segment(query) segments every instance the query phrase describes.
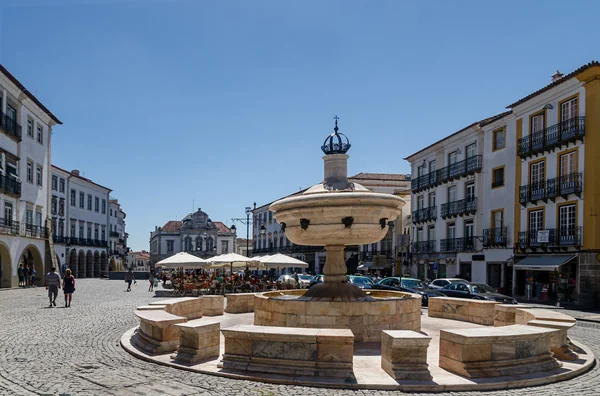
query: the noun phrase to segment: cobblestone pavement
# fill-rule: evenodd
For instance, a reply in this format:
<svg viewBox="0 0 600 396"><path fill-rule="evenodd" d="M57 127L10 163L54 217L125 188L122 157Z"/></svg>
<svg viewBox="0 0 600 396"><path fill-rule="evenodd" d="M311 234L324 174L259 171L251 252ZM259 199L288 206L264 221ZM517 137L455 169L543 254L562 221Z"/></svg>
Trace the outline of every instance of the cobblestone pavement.
<svg viewBox="0 0 600 396"><path fill-rule="evenodd" d="M356 396L401 394L396 392L353 390L339 390L275 385L229 379L178 370L139 360L131 356L120 347L119 340L124 331L135 326L137 322L132 312L135 307L152 301L152 293L147 292L147 283L140 281L130 293L125 292L125 282L102 280L78 280L72 308L48 308L45 288L0 291L0 395L170 395L253 395L260 396L283 395L349 395ZM596 367L587 373L570 381L529 389L535 396L574 395L598 395L600 391L600 370ZM600 323L581 322L571 332L571 337L588 345L600 357ZM493 392L448 393L448 395L461 395L512 396L530 393L522 389Z"/></svg>

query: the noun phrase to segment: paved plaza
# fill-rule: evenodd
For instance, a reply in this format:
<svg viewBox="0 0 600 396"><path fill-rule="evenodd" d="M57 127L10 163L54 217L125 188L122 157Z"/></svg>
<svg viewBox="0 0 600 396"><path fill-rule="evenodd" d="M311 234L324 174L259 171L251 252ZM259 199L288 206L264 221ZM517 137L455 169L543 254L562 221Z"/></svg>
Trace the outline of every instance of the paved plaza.
<svg viewBox="0 0 600 396"><path fill-rule="evenodd" d="M139 323L133 314L135 307L153 301L153 293L147 292L148 283L140 280L130 293L125 292L125 282L102 280L78 280L72 308L61 308L65 302L58 299L58 308L48 308L45 288L0 291L0 395L235 395L394 395L400 392L325 389L266 384L236 380L178 370L136 359L123 350L119 343L120 335ZM573 380L531 389L536 396L553 395L596 395L600 393L600 370L595 366L591 371ZM600 356L600 323L579 322L570 332L570 337L591 347L596 356ZM507 391L450 393L454 395L469 395L482 394L492 396L525 394L525 390L512 389ZM577 312L566 312L578 316Z"/></svg>

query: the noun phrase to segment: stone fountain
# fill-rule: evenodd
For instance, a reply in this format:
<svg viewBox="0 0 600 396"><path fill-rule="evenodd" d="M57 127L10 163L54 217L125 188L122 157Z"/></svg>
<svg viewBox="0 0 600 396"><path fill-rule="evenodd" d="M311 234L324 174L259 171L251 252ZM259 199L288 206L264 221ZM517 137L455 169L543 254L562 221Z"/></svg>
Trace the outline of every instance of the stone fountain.
<svg viewBox="0 0 600 396"><path fill-rule="evenodd" d="M270 208L276 219L282 226L289 240L299 245L325 246L327 254L323 271L324 283L313 286L304 294L303 298L338 299L349 300L368 297L361 289L347 281L344 252L345 246L374 243L382 240L388 231L388 223L396 219L405 203L401 198L390 194L375 193L360 185L349 181L347 175L347 162L349 157L346 153L351 146L346 136L339 132L336 116L334 133L327 137L321 148L324 153L324 181L312 187L300 195L283 199L273 203Z"/></svg>
<svg viewBox="0 0 600 396"><path fill-rule="evenodd" d="M375 193L360 185L349 181L347 175L348 151L351 145L346 136L339 132L337 117L333 134L327 137L321 148L324 153L324 180L301 194L286 198L273 203L270 208L288 238L297 245L324 246L328 255L323 269L324 283L313 286L308 290L291 290L261 293L254 298L254 325L317 328L348 328L352 330L356 341L381 341L381 330L420 330L421 322L420 296L401 292L377 290L364 291L347 281L344 250L346 246L374 243L383 239L388 231L388 224L396 219L405 203L402 199L390 194Z"/></svg>

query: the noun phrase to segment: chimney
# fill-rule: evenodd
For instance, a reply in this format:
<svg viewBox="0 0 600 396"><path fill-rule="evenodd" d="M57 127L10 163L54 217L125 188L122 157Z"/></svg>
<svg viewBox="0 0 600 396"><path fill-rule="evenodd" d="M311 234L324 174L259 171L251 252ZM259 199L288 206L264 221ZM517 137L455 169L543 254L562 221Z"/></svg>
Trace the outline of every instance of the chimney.
<svg viewBox="0 0 600 396"><path fill-rule="evenodd" d="M561 79L561 78L565 75L559 72L561 71L557 70L555 74L552 77L552 82L555 82Z"/></svg>
<svg viewBox="0 0 600 396"><path fill-rule="evenodd" d="M71 171L72 174L78 176L80 175L80 171L76 169L75 169Z"/></svg>

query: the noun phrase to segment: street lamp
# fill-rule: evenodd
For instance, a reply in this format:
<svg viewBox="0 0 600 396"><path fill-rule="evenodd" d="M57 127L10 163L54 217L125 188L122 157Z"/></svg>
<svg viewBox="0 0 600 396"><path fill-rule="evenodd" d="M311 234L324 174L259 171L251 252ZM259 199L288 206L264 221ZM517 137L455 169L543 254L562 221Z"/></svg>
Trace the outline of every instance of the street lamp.
<svg viewBox="0 0 600 396"><path fill-rule="evenodd" d="M250 217L250 216L252 212L252 208L250 207L245 207L245 210L246 218L232 218L232 222L234 222L238 221L246 225L247 228L246 233L246 253L248 257L249 255L249 225L251 224ZM231 229L232 234L236 234L236 229L235 224L233 224L230 229ZM263 228L266 231L263 224L263 226L261 226L261 235L265 235L263 233Z"/></svg>

